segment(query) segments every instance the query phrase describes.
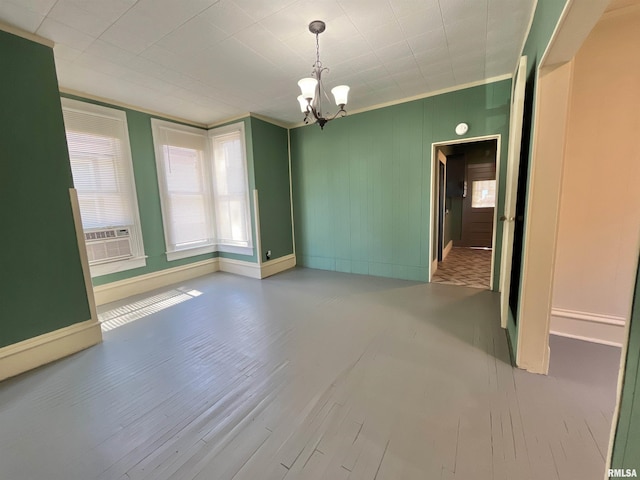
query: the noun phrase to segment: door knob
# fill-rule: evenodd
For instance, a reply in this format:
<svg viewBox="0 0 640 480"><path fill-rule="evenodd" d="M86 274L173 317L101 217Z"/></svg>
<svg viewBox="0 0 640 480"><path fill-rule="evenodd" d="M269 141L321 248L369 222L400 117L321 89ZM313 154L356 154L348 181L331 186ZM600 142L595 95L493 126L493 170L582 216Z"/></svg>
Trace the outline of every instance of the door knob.
<svg viewBox="0 0 640 480"><path fill-rule="evenodd" d="M505 215L501 215L503 216L499 217L499 221L510 221L510 222L515 220L515 217L506 217Z"/></svg>

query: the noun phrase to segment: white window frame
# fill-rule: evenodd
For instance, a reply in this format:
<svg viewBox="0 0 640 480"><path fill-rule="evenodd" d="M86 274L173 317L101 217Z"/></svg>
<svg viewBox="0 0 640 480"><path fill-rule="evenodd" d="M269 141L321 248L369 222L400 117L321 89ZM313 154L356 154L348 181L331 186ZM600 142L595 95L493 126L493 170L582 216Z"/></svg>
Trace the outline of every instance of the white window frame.
<svg viewBox="0 0 640 480"><path fill-rule="evenodd" d="M246 138L244 121L206 131L198 128L158 119L151 119L154 147L162 214L164 236L167 249L166 254L167 262L209 253L220 252L248 255L254 255L252 220L249 190L250 190L246 149ZM159 134L159 128L166 128L191 133L202 134L206 140L205 165L203 172L211 201L210 220L213 225L213 242L209 244L170 250L171 243L168 236L169 216L166 180L164 168L164 155ZM233 132L239 132L241 141L242 156L246 188L246 212L248 241L246 246L219 242L215 210L214 163L213 137L229 134Z"/></svg>
<svg viewBox="0 0 640 480"><path fill-rule="evenodd" d="M63 111L66 110L105 117L122 121L124 126L123 145L123 155L131 190L131 207L134 224L129 226L131 234L132 258L90 265L90 272L92 278L142 267L146 266L146 256L144 252L144 245L140 220L136 186L131 153L127 119L124 111L103 106L63 97L61 101Z"/></svg>
<svg viewBox="0 0 640 480"><path fill-rule="evenodd" d="M235 132L240 132L243 165L246 185L245 199L247 211L246 212L248 240L246 246L236 245L228 243L221 243L219 239L217 241L217 251L245 255L253 255L254 251L250 194L249 175L246 148L246 144L245 125L243 121L231 124L209 130L211 165L211 171L214 172L213 164L214 160L214 156L213 139L218 136L226 135ZM215 203L215 189L213 189ZM215 178L212 177L212 183Z"/></svg>
<svg viewBox="0 0 640 480"><path fill-rule="evenodd" d="M206 130L158 119L151 119L155 155L161 206L166 253L167 261L171 261L214 252L216 251L215 236L215 221L213 215L213 205L209 205L210 209L210 220L213 230L212 243L194 246L172 249L167 226L170 222L169 213L169 203L164 162L164 154L159 129L163 128L186 132L192 134L202 135L205 143L204 156L204 183L208 189L207 194L209 201L213 202L211 179L209 138Z"/></svg>

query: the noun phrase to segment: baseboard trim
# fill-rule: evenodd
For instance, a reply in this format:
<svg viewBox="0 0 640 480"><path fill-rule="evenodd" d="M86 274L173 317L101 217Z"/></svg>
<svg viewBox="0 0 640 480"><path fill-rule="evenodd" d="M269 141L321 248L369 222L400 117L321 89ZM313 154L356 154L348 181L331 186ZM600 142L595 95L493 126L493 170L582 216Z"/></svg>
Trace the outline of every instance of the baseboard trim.
<svg viewBox="0 0 640 480"><path fill-rule="evenodd" d="M553 308L551 311L550 333L556 335L607 345L619 347L623 345L625 338L625 326L626 322L624 317L591 313L565 309Z"/></svg>
<svg viewBox="0 0 640 480"><path fill-rule="evenodd" d="M205 275L221 271L258 279L266 278L296 266L296 258L295 253L260 264L256 263L221 257L205 260L142 275L94 287L94 293L97 305L101 305L126 298L135 295L140 294Z"/></svg>
<svg viewBox="0 0 640 480"><path fill-rule="evenodd" d="M220 271L226 272L257 279L261 279L261 269L259 264L257 263L238 260L221 257L219 257Z"/></svg>
<svg viewBox="0 0 640 480"><path fill-rule="evenodd" d="M443 255L442 256L444 261L448 255L453 247L453 240L450 240L448 244L446 246L443 251Z"/></svg>
<svg viewBox="0 0 640 480"><path fill-rule="evenodd" d="M219 271L221 269L219 257L209 259L142 275L94 287L94 293L97 305L101 305L163 287Z"/></svg>
<svg viewBox="0 0 640 480"><path fill-rule="evenodd" d="M102 334L99 322L95 320L88 320L4 347L0 349L0 381L9 378L83 350L97 344L102 341Z"/></svg>
<svg viewBox="0 0 640 480"><path fill-rule="evenodd" d="M287 270L296 266L296 258L295 254L291 254L279 258L268 261L263 263L261 267L261 278L266 278L281 272Z"/></svg>

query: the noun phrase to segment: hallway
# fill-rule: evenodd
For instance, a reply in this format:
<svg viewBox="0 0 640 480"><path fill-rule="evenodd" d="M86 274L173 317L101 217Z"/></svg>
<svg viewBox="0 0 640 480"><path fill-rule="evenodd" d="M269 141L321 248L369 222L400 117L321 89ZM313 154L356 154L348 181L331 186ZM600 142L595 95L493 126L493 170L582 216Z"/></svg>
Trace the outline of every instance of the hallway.
<svg viewBox="0 0 640 480"><path fill-rule="evenodd" d="M453 247L448 255L443 261L438 263L438 268L432 278L432 282L451 285L464 286L482 289L490 289L491 265L492 250L488 249L481 249L457 247Z"/></svg>

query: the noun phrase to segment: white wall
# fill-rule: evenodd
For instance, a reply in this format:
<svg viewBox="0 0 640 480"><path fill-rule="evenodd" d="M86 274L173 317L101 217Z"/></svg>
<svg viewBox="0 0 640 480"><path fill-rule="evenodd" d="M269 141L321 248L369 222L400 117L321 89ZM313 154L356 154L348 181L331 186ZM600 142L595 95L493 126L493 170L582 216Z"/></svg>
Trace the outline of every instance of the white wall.
<svg viewBox="0 0 640 480"><path fill-rule="evenodd" d="M591 33L575 57L565 151L560 213L553 290L551 332L612 344L621 344L624 337L624 322L629 318L640 238L640 114L640 63L638 53L640 42L640 4L606 13Z"/></svg>

